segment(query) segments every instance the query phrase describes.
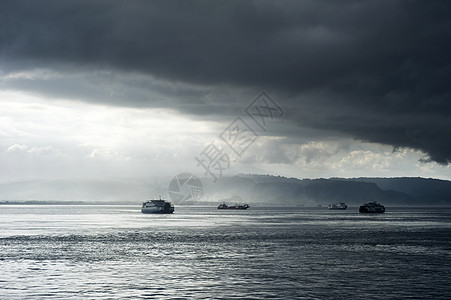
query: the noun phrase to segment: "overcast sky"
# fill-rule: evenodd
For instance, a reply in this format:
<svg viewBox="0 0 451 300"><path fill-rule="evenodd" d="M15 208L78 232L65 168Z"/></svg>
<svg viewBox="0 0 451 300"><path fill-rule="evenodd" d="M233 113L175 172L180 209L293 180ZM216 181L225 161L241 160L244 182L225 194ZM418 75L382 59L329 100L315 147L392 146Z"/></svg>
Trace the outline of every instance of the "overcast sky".
<svg viewBox="0 0 451 300"><path fill-rule="evenodd" d="M451 179L451 54L451 3L447 1L84 1L14 1L0 1L0 181L58 178L93 178L174 175L184 172L210 176L233 175L241 172L278 175L302 178L375 176L382 177L415 176Z"/></svg>

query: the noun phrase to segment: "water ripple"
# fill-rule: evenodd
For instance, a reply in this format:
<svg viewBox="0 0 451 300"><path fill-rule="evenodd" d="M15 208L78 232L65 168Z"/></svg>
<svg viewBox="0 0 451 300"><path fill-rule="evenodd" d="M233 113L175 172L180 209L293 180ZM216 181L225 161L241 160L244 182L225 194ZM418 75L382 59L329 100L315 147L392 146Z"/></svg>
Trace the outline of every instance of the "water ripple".
<svg viewBox="0 0 451 300"><path fill-rule="evenodd" d="M110 223L115 211L90 213L85 216L99 218L99 228L94 228L95 221L76 223L83 217L71 218L62 224L67 230L34 231L35 223L21 223L21 234L10 234L20 230L10 226L0 238L0 298L11 299L268 299L287 299L302 298L315 299L428 298L439 299L451 294L448 278L451 271L451 229L441 215L402 212L404 216L363 217L349 213L335 215L317 210L311 212L279 211L271 217L271 210L222 215L211 211L205 211L205 219L196 226L189 211L176 217L176 221L170 217L150 219L134 212L117 212L119 220L128 219L125 226L121 223L105 226L105 217ZM48 221L48 214L35 217L40 222ZM180 220L190 219L189 226L181 226ZM416 226L425 221L427 226ZM64 219L57 215L56 220Z"/></svg>

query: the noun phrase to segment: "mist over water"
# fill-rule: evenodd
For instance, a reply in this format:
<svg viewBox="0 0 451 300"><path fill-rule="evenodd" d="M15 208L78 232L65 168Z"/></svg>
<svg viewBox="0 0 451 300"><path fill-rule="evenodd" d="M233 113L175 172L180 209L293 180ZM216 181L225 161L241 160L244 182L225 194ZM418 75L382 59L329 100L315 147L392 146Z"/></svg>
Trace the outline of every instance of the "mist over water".
<svg viewBox="0 0 451 300"><path fill-rule="evenodd" d="M451 272L451 209L423 208L387 208L387 213L379 215L361 215L355 207L344 211L330 211L325 208L251 208L245 211L224 211L211 207L177 207L173 215L141 215L139 206L24 206L3 205L0 210L0 298L5 299L176 299L255 299L268 298L289 299L305 297L311 299L426 298L443 299L451 294L451 288L448 283Z"/></svg>

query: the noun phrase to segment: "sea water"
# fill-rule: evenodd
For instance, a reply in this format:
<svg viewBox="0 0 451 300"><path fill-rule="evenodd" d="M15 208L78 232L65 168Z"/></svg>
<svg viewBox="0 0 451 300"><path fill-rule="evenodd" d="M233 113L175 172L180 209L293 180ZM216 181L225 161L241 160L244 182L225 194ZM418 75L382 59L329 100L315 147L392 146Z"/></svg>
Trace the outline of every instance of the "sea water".
<svg viewBox="0 0 451 300"><path fill-rule="evenodd" d="M387 213L374 215L359 214L356 206L343 211L333 211L326 208L268 208L252 207L247 210L219 210L214 207L176 207L175 214L165 215L141 214L139 203L135 206L55 205L0 205L0 299L262 299L266 298L281 299L451 299L451 208L387 208Z"/></svg>

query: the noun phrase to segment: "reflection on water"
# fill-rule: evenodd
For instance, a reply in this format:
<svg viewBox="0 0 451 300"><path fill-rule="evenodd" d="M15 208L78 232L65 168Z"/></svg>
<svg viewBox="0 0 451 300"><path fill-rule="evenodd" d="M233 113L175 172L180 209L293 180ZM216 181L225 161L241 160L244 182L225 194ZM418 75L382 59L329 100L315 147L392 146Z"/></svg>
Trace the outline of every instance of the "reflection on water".
<svg viewBox="0 0 451 300"><path fill-rule="evenodd" d="M0 298L17 299L56 298L73 299L202 298L206 299L315 298L319 299L330 298L444 298L451 293L448 281L451 270L451 209L391 209L382 215L360 215L354 207L344 211L332 211L322 208L253 208L243 211L225 211L210 207L176 207L175 213L170 215L141 215L139 206L0 206Z"/></svg>

